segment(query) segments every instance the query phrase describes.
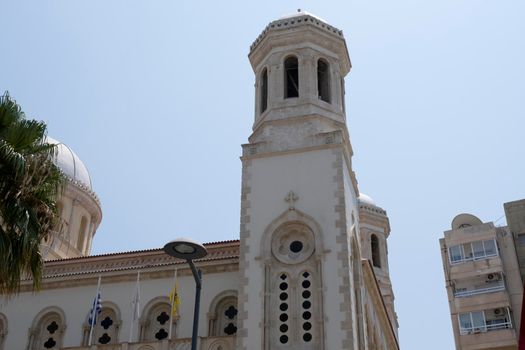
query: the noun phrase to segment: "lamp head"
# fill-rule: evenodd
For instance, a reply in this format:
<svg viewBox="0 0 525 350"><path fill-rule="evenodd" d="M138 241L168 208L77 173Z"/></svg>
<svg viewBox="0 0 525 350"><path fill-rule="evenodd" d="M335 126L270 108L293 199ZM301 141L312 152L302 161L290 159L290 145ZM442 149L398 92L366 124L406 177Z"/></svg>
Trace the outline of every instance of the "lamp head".
<svg viewBox="0 0 525 350"><path fill-rule="evenodd" d="M187 238L178 238L174 240L167 243L163 248L166 254L182 259L187 260L191 260L203 258L207 255L207 251L205 247L201 244Z"/></svg>

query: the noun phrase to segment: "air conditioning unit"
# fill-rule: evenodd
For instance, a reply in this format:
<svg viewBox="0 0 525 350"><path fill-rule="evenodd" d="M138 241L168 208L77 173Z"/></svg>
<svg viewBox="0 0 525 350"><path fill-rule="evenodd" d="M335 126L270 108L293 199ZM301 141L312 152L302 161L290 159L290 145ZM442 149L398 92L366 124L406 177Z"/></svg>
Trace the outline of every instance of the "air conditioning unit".
<svg viewBox="0 0 525 350"><path fill-rule="evenodd" d="M499 316L504 315L505 310L502 308L496 308L498 309L494 309L494 311L493 311L495 316Z"/></svg>
<svg viewBox="0 0 525 350"><path fill-rule="evenodd" d="M487 282L499 281L501 279L501 275L499 274L495 274L491 273L487 275Z"/></svg>

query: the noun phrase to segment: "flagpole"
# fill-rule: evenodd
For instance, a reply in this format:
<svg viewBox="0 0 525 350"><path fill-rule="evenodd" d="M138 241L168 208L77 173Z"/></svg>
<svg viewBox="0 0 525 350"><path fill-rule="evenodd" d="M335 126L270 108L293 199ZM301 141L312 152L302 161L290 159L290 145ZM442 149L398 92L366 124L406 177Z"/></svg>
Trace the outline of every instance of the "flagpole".
<svg viewBox="0 0 525 350"><path fill-rule="evenodd" d="M168 339L171 340L172 332L173 317L174 317L173 313L173 309L175 300L174 289L176 285L177 275L178 270L179 269L175 268L174 275L172 290L173 294L170 299L171 305L170 313L170 317L169 332Z"/></svg>
<svg viewBox="0 0 525 350"><path fill-rule="evenodd" d="M140 279L140 270L138 270L137 273L137 279L132 301L132 310L130 326L130 330L129 343L133 342L132 341L134 324L135 323L135 319L139 317L138 314L140 311L140 307L139 303L140 297L140 287L139 283Z"/></svg>
<svg viewBox="0 0 525 350"><path fill-rule="evenodd" d="M101 281L101 276L99 276L98 279L98 281L94 304L93 305L91 314L90 331L89 335L88 346L91 346L92 341L92 337L95 320L96 308L96 304L98 301L98 297L100 289Z"/></svg>

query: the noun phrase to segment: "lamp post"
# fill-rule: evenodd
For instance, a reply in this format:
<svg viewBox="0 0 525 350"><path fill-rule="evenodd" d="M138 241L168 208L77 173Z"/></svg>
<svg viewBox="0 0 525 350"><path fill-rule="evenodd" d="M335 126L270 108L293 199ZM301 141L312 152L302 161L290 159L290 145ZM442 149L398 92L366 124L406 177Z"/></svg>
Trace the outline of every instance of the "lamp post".
<svg viewBox="0 0 525 350"><path fill-rule="evenodd" d="M202 275L201 270L196 268L192 260L202 258L207 255L207 251L204 246L188 238L179 238L167 243L164 247L165 253L174 257L186 260L190 267L196 284L196 288L193 325L192 336L191 350L197 350L197 345L198 328L199 318L200 298L202 283Z"/></svg>

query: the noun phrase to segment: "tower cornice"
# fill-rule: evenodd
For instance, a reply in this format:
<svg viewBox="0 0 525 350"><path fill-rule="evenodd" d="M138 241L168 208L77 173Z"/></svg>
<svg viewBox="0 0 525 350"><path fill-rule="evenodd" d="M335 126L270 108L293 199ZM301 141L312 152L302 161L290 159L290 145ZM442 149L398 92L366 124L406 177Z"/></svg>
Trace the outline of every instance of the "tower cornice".
<svg viewBox="0 0 525 350"><path fill-rule="evenodd" d="M351 70L351 63L346 44L342 31L328 24L319 18L305 12L299 12L297 15L276 20L267 25L267 26L253 43L250 47L249 58L255 72L257 72L260 63L271 53L274 48L283 47L296 43L308 43L324 47L328 47L330 51L337 53L340 59L341 72L344 76ZM295 35L298 40L293 40Z"/></svg>

